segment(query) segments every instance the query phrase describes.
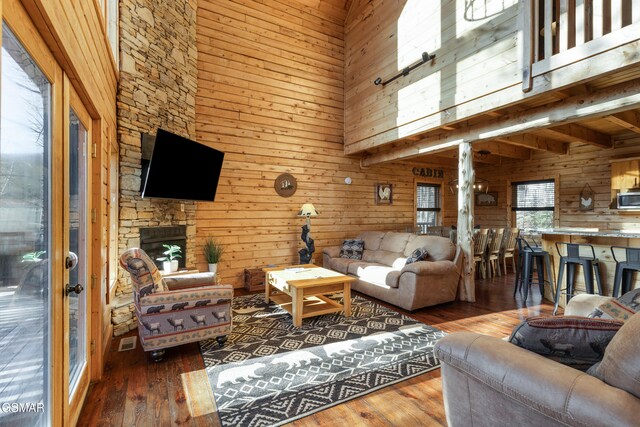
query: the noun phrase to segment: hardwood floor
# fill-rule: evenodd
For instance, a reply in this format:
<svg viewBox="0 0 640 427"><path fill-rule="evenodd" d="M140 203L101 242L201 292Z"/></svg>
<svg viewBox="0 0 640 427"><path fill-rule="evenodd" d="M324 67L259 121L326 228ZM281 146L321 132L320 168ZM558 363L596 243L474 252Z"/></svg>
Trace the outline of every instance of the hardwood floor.
<svg viewBox="0 0 640 427"><path fill-rule="evenodd" d="M217 415L212 414L191 418L181 380L181 374L201 370L204 366L196 343L169 349L162 363L150 363L139 345L134 351L118 352L117 347L120 340L116 338L108 355L103 380L91 386L78 422L78 426L165 426L176 425L199 426L220 426ZM328 409L293 422L290 426L415 426L446 425L446 418L442 401L440 369L433 371ZM454 302L405 314L447 332L470 331L500 337L509 335L513 327L526 317L542 314L551 315L554 306L548 301L542 300L537 289L532 291L525 306L520 295L513 299L513 274L477 282L477 303ZM236 290L236 295L248 294L242 290ZM399 311L405 311L385 304Z"/></svg>

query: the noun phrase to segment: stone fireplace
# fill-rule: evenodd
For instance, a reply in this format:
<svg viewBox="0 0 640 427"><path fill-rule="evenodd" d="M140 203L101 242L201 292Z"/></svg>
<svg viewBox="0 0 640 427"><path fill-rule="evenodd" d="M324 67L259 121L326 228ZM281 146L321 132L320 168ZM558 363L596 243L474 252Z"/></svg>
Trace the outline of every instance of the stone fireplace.
<svg viewBox="0 0 640 427"><path fill-rule="evenodd" d="M167 242L165 237L144 237L141 230L181 227L185 248L179 266L188 268L196 265L196 202L175 200L142 199L140 194L141 172L141 143L143 134L154 134L161 128L190 139L196 140L195 123L195 100L197 89L196 11L197 0L132 0L120 3L120 75L117 98L117 133L120 150L119 253L131 247L140 247L147 244L146 240L163 239L152 243L159 246ZM131 301L131 288L122 268L120 272L118 287L116 293L118 301L112 305L112 319L115 326L114 312L120 321L129 316L125 311ZM122 326L118 331L122 334L126 327ZM149 253L153 260L159 256Z"/></svg>
<svg viewBox="0 0 640 427"><path fill-rule="evenodd" d="M158 268L162 270L162 262L156 259L164 256L163 253L166 249L163 245L167 244L180 246L182 255L179 259L179 268L185 268L185 259L187 239L185 226L170 226L168 227L148 227L140 228L140 248L144 250L155 263Z"/></svg>

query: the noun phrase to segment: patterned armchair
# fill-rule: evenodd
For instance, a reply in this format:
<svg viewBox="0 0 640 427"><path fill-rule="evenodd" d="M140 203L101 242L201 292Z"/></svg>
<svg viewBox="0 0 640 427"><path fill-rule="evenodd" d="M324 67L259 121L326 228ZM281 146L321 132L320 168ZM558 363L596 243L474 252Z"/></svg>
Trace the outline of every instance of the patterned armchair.
<svg viewBox="0 0 640 427"><path fill-rule="evenodd" d="M154 263L142 249L132 248L125 251L120 258L120 265L130 273L133 286L133 297L137 315L139 336L144 351L152 352L150 357L156 361L161 360L166 348L201 340L216 338L221 347L224 343L232 327L231 310L231 301L234 288L230 285L216 285L214 273L197 273L163 278Z"/></svg>

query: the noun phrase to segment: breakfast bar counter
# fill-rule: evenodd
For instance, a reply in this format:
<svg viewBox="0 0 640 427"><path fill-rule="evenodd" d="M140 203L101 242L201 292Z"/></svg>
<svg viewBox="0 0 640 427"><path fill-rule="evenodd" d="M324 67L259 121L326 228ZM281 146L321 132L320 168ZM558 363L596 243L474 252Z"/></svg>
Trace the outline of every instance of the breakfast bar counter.
<svg viewBox="0 0 640 427"><path fill-rule="evenodd" d="M604 295L612 295L616 264L611 251L611 246L640 247L640 229L612 230L592 228L560 227L551 229L537 229L532 232L541 235L543 247L551 256L554 283L553 290L557 281L558 268L560 257L555 246L556 242L591 244L599 261ZM576 288L578 293L585 291L583 272L579 268L576 274ZM554 301L551 291L547 286L545 290L545 298ZM633 287L638 287L640 282L636 277ZM566 275L560 286L565 287ZM559 304L564 307L564 296Z"/></svg>

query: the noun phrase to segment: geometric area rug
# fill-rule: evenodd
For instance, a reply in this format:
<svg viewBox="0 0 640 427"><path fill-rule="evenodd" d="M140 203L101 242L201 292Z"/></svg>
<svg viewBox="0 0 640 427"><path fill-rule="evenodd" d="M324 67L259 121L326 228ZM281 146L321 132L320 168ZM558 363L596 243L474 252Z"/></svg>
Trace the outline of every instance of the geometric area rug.
<svg viewBox="0 0 640 427"><path fill-rule="evenodd" d="M273 303L264 303L264 293L233 298L233 329L223 348L218 348L215 340L201 341L200 348L222 426L278 426L385 387L424 373L439 367L439 362L434 355L434 344L446 333L358 296L352 296L352 317L346 317L337 313L303 319L302 328L293 327L291 315ZM341 300L341 293L333 297Z"/></svg>

